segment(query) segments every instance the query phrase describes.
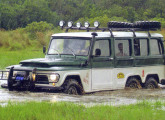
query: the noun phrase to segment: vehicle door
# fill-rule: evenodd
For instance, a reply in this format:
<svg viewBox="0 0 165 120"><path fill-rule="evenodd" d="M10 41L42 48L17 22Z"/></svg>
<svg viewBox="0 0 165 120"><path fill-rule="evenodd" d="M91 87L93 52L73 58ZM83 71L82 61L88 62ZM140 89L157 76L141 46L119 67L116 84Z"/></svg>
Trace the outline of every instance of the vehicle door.
<svg viewBox="0 0 165 120"><path fill-rule="evenodd" d="M112 73L113 65L114 61L112 56L111 53L111 40L107 39L104 39L100 40L96 40L94 45L92 57L91 62L92 60L92 90L108 90L113 88Z"/></svg>
<svg viewBox="0 0 165 120"><path fill-rule="evenodd" d="M113 72L114 85L115 89L120 89L125 87L125 86L126 79L129 73L130 75L132 71L131 70L134 64L134 60L132 56L132 39L128 38L129 39L125 38L115 38L114 44L115 50L115 68Z"/></svg>

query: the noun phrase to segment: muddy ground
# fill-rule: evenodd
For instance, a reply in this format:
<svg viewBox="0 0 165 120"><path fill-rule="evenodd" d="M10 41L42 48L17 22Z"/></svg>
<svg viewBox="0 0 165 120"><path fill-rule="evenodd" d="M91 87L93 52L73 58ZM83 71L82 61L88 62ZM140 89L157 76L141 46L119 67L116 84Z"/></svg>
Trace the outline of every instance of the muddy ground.
<svg viewBox="0 0 165 120"><path fill-rule="evenodd" d="M63 101L78 103L79 104L80 103L86 105L93 105L104 104L113 105L132 104L138 102L138 101L149 100L153 101L158 100L165 100L165 86L161 86L161 89L149 90L145 89L135 90L126 89L122 90L108 91L98 92L87 94L81 96L69 95L64 94L59 91L41 91L30 92L28 91L8 91L8 89L2 88L0 88L0 104L3 105L7 104L9 100L10 101L20 102L27 101L48 101L52 102ZM5 81L0 81L0 85L1 84L5 83Z"/></svg>

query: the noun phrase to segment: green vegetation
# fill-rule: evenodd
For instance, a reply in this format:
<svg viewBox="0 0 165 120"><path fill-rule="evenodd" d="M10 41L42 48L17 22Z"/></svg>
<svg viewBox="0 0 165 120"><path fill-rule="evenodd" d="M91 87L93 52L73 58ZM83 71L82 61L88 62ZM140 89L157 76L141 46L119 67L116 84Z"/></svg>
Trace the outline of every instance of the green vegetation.
<svg viewBox="0 0 165 120"><path fill-rule="evenodd" d="M6 69L4 68L10 65L18 64L21 60L37 58L42 58L44 57L44 53L43 55L42 51L43 46L48 46L51 35L55 33L62 31L58 29L53 29L51 24L47 24L46 22L33 22L33 23L24 28L20 28L15 30L9 31L0 31L0 62L0 69Z"/></svg>
<svg viewBox="0 0 165 120"><path fill-rule="evenodd" d="M84 21L88 20L92 24L94 20L103 21L113 21L111 20L120 21L127 21L132 22L142 20L154 20L162 22L163 27L165 27L165 7L164 0L1 0L0 3L0 28L2 29L9 30L18 28L22 28L26 27L29 23L36 22L45 21L52 24L56 27L57 26L59 21L62 19L66 21L72 20L73 21ZM102 22L103 26L106 26L106 24Z"/></svg>
<svg viewBox="0 0 165 120"><path fill-rule="evenodd" d="M85 107L84 105L79 105L71 103L59 102L55 103L43 102L27 102L25 103L8 103L8 105L4 106L0 106L0 119L3 120L9 120L13 119L18 120L65 120L164 120L165 109L165 103L159 102L152 103L148 102L143 102L132 105L112 106L105 105L89 107Z"/></svg>
<svg viewBox="0 0 165 120"><path fill-rule="evenodd" d="M6 69L4 68L11 65L20 64L18 63L22 60L29 59L39 58L43 58L44 56L44 54L42 52L42 48L39 49L38 47L38 49L34 48L30 47L32 48L27 48L23 50L11 51L3 49L0 49L0 62L1 60L0 65L0 70L2 69Z"/></svg>

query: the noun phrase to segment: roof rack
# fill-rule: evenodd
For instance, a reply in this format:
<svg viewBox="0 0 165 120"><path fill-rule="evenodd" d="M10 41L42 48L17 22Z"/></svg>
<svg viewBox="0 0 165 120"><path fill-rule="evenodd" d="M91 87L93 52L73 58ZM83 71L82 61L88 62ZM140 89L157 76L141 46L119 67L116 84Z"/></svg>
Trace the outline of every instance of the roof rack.
<svg viewBox="0 0 165 120"><path fill-rule="evenodd" d="M99 28L100 23L96 21L94 23L94 27L90 27L90 24L87 22L84 23L84 27L81 26L83 25L79 22L77 22L76 27L73 26L73 22L71 21L68 22L68 27L64 27L65 23L64 21L60 21L59 24L62 29L64 28L67 30L64 32L68 32L69 29L76 30L86 30L88 32L92 30L93 31L95 31L100 30L104 32L105 31L109 31L112 37L113 37L113 32L111 31L129 31L133 32L134 37L136 37L135 31L148 31L148 35L149 37L151 36L149 31L153 31L160 30L161 28L161 23L156 21L138 21L134 23L123 22L119 22L113 21L107 23L107 27L105 27Z"/></svg>

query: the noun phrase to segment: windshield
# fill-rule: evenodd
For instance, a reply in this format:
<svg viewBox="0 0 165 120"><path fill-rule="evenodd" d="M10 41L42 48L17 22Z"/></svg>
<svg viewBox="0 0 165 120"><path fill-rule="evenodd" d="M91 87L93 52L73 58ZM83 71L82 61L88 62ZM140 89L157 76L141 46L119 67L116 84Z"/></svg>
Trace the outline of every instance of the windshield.
<svg viewBox="0 0 165 120"><path fill-rule="evenodd" d="M87 56L89 52L90 42L90 40L78 39L53 39L51 42L50 47L48 53L49 54L57 54L59 55L64 54L68 55L66 54L71 54L75 56L76 55L80 55Z"/></svg>

